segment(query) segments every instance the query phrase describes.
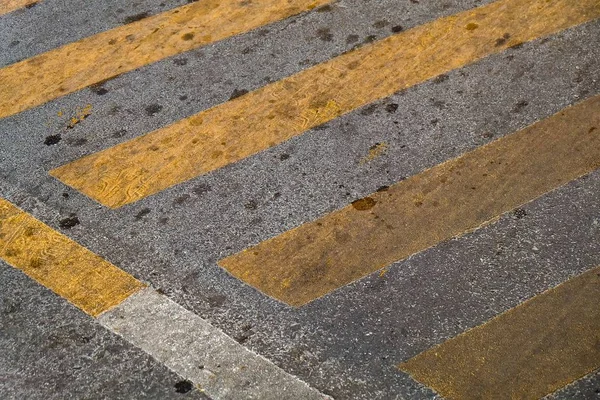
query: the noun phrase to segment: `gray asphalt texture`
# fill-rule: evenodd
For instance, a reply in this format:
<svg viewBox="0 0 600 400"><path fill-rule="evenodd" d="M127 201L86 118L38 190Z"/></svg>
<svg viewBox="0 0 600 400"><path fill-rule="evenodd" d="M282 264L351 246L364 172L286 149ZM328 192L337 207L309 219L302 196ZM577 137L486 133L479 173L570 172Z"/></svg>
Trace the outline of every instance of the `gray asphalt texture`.
<svg viewBox="0 0 600 400"><path fill-rule="evenodd" d="M0 121L0 195L152 286L292 374L336 399L431 399L435 394L394 367L399 363L514 306L528 298L600 264L600 170L545 195L492 224L393 264L382 278L378 272L296 310L267 297L229 275L215 264L222 258L341 207L378 189L538 121L573 103L600 93L600 20L498 54L355 111L271 149L117 210L109 210L47 175L50 169L171 123L229 99L234 90L252 90L326 60L360 44L390 35L394 25L405 29L491 1L342 0L326 10L301 15L125 74L104 84L104 96L86 89ZM170 398L184 395L172 393L177 378L59 298L2 264L0 290L3 300L0 343L0 392L32 399L46 399L60 383L66 398L84 398L82 386L93 387L99 398ZM0 17L0 66L8 64L123 23L128 16L167 10L185 2L149 0L136 3L118 0L89 3L43 0L37 6ZM551 399L600 399L600 374L596 372L554 394ZM73 129L65 130L70 116L89 103L93 113ZM358 164L372 145L387 142L387 152L367 164ZM36 385L2 376L28 368L33 362ZM58 221L75 213L81 223L70 229L61 229ZM45 137L60 134L61 142L47 147ZM27 354L6 349L19 340ZM106 357L92 362L83 356L101 352ZM385 110L389 103L399 104L395 113Z"/></svg>

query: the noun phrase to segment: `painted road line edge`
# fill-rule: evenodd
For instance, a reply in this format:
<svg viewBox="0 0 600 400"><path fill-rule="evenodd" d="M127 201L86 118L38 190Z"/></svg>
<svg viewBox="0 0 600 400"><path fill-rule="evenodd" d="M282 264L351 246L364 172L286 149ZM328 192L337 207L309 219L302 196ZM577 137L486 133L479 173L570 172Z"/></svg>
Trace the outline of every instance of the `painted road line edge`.
<svg viewBox="0 0 600 400"><path fill-rule="evenodd" d="M506 136L374 193L347 206L219 261L219 265L235 277L271 296L292 306L300 306L380 269L451 238L462 235L496 219L503 214L600 167L600 95L581 102L515 133Z"/></svg>
<svg viewBox="0 0 600 400"><path fill-rule="evenodd" d="M4 15L17 10L24 8L29 8L34 6L41 0L2 0L0 3L0 16Z"/></svg>
<svg viewBox="0 0 600 400"><path fill-rule="evenodd" d="M100 323L140 348L183 377L195 383L208 395L218 400L258 399L265 400L330 399L330 397L318 392L299 379L288 374L266 359L242 346L233 339L201 318L153 290L149 288L136 293L118 306L103 314L99 318Z"/></svg>
<svg viewBox="0 0 600 400"><path fill-rule="evenodd" d="M521 304L503 313L486 323L463 333L400 364L398 368L420 382L432 388L447 399L538 399L563 387L600 367L600 267L596 267L532 298Z"/></svg>
<svg viewBox="0 0 600 400"><path fill-rule="evenodd" d="M9 202L0 198L0 258L67 300L91 316L96 316L116 305L145 285L107 261L16 207Z"/></svg>
<svg viewBox="0 0 600 400"><path fill-rule="evenodd" d="M0 197L0 259L17 269L98 320L102 325L148 353L176 373L192 382L208 395L216 400L236 399L293 400L297 399L324 400L331 398L314 389L299 379L287 373L263 357L249 350L206 321L150 288L130 275Z"/></svg>
<svg viewBox="0 0 600 400"><path fill-rule="evenodd" d="M575 2L568 0L500 0L493 3L433 21L360 48L160 129L51 170L50 174L105 206L116 208L131 203L185 181L248 157L367 104L397 92L506 49L600 17L600 3L596 0L582 0Z"/></svg>
<svg viewBox="0 0 600 400"><path fill-rule="evenodd" d="M5 67L0 69L0 118L9 116L141 67L184 52L228 38L326 4L332 0L291 0L284 2L276 0L243 1L233 0L201 0L91 36Z"/></svg>

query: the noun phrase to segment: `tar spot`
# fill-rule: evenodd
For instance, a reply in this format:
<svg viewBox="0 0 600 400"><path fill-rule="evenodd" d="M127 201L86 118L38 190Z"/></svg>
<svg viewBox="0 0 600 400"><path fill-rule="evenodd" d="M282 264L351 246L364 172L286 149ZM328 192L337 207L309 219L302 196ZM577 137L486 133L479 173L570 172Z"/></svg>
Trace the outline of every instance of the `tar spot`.
<svg viewBox="0 0 600 400"><path fill-rule="evenodd" d="M356 200L353 202L351 204L353 208L359 211L364 211L369 210L374 207L377 202L373 198L369 197L367 197L360 199Z"/></svg>
<svg viewBox="0 0 600 400"><path fill-rule="evenodd" d="M364 109L360 111L361 115L367 116L372 114L376 111L377 107L377 104L372 104L368 106L363 108Z"/></svg>
<svg viewBox="0 0 600 400"><path fill-rule="evenodd" d="M92 85L91 87L90 85L90 90L94 93L101 96L107 94L108 92L109 91L105 88L99 85Z"/></svg>
<svg viewBox="0 0 600 400"><path fill-rule="evenodd" d="M383 192L388 190L389 188L389 186L385 185L380 187L375 191L379 192Z"/></svg>
<svg viewBox="0 0 600 400"><path fill-rule="evenodd" d="M245 208L249 210L256 210L258 207L258 205L256 201L254 200L252 200L250 201L244 205Z"/></svg>
<svg viewBox="0 0 600 400"><path fill-rule="evenodd" d="M30 9L36 6L37 6L38 3L36 2L29 4L25 6L25 8Z"/></svg>
<svg viewBox="0 0 600 400"><path fill-rule="evenodd" d="M375 22L373 25L374 28L379 29L383 28L389 24L389 22L385 20L382 20Z"/></svg>
<svg viewBox="0 0 600 400"><path fill-rule="evenodd" d="M160 217L158 220L158 222L162 225L168 224L167 223L169 219L168 217Z"/></svg>
<svg viewBox="0 0 600 400"><path fill-rule="evenodd" d="M523 47L524 45L524 43L522 42L518 43L517 43L511 46L510 45L510 49L519 49Z"/></svg>
<svg viewBox="0 0 600 400"><path fill-rule="evenodd" d="M64 199L68 199L69 198L69 194L66 192L64 192L63 191L62 196Z"/></svg>
<svg viewBox="0 0 600 400"><path fill-rule="evenodd" d="M467 30L472 31L478 28L480 26L476 23L468 23L465 27Z"/></svg>
<svg viewBox="0 0 600 400"><path fill-rule="evenodd" d="M183 205L191 196L188 194L183 194L174 199L173 204L176 205Z"/></svg>
<svg viewBox="0 0 600 400"><path fill-rule="evenodd" d="M223 305L226 301L227 297L223 295L219 294L207 297L207 303L208 301L210 307L219 307Z"/></svg>
<svg viewBox="0 0 600 400"><path fill-rule="evenodd" d="M521 219L525 217L527 214L527 213L524 209L520 208L516 208L513 213L514 215L517 219Z"/></svg>
<svg viewBox="0 0 600 400"><path fill-rule="evenodd" d="M179 393L185 393L190 392L193 388L193 384L191 381L187 380L183 380L178 382L173 386L176 388L176 392Z"/></svg>
<svg viewBox="0 0 600 400"><path fill-rule="evenodd" d="M328 12L332 11L332 9L331 5L325 5L321 7L320 7L315 10L317 12Z"/></svg>
<svg viewBox="0 0 600 400"><path fill-rule="evenodd" d="M514 114L515 113L518 113L522 111L524 108L528 106L528 102L524 100L522 100L518 102L513 109Z"/></svg>
<svg viewBox="0 0 600 400"><path fill-rule="evenodd" d="M359 41L359 36L355 34L351 34L346 37L346 43L349 44L355 43Z"/></svg>
<svg viewBox="0 0 600 400"><path fill-rule="evenodd" d="M377 38L377 36L375 35L368 35L363 41L363 43L370 43L374 42Z"/></svg>
<svg viewBox="0 0 600 400"><path fill-rule="evenodd" d="M59 221L59 226L64 229L69 229L75 227L75 226L80 224L80 222L77 216L73 215L71 216L63 219Z"/></svg>
<svg viewBox="0 0 600 400"><path fill-rule="evenodd" d="M284 154L281 154L279 158L280 158L281 162L282 161L286 160L290 158L290 155L286 153L282 153Z"/></svg>
<svg viewBox="0 0 600 400"><path fill-rule="evenodd" d="M13 41L9 44L10 49L11 48L17 46L20 42L21 41L15 40Z"/></svg>
<svg viewBox="0 0 600 400"><path fill-rule="evenodd" d="M45 138L44 144L48 146L53 145L54 145L60 142L61 140L62 139L60 134L55 134L57 135L50 135Z"/></svg>
<svg viewBox="0 0 600 400"><path fill-rule="evenodd" d="M137 14L126 17L123 21L124 24L128 24L133 22L138 21L145 18L149 16L149 13L147 12L143 12Z"/></svg>
<svg viewBox="0 0 600 400"><path fill-rule="evenodd" d="M205 183L203 183L196 185L192 190L192 192L198 196L201 196L208 192L210 192L212 189L210 185Z"/></svg>
<svg viewBox="0 0 600 400"><path fill-rule="evenodd" d="M438 75L433 81L435 84L439 84L449 79L449 76L446 74L440 74L442 75Z"/></svg>
<svg viewBox="0 0 600 400"><path fill-rule="evenodd" d="M187 33L183 35L182 36L181 38L186 41L192 40L194 37L194 33Z"/></svg>
<svg viewBox="0 0 600 400"><path fill-rule="evenodd" d="M188 99L188 96L186 95L181 95L180 97L179 95L179 100L184 101Z"/></svg>
<svg viewBox="0 0 600 400"><path fill-rule="evenodd" d="M114 138L120 138L124 136L127 132L128 131L124 129L120 129L122 130L117 131L110 135Z"/></svg>
<svg viewBox="0 0 600 400"><path fill-rule="evenodd" d="M146 107L145 106L145 111L148 116L153 116L162 110L163 107L161 105L157 104L152 104Z"/></svg>
<svg viewBox="0 0 600 400"><path fill-rule="evenodd" d="M183 66L187 64L188 60L187 58L177 58L173 60L174 65Z"/></svg>
<svg viewBox="0 0 600 400"><path fill-rule="evenodd" d="M403 31L403 27L399 25L398 25L391 27L391 31L394 33L398 33Z"/></svg>
<svg viewBox="0 0 600 400"><path fill-rule="evenodd" d="M238 89L236 88L232 93L229 99L230 100L232 100L239 97L244 95L248 93L248 90L244 89Z"/></svg>
<svg viewBox="0 0 600 400"><path fill-rule="evenodd" d="M597 128L594 126L593 126L589 129L588 133L590 133L594 132Z"/></svg>
<svg viewBox="0 0 600 400"><path fill-rule="evenodd" d="M393 113L397 111L399 106L399 105L395 103L391 103L387 105L386 104L385 110L389 113Z"/></svg>
<svg viewBox="0 0 600 400"><path fill-rule="evenodd" d="M68 138L67 141L68 145L76 147L84 145L89 141L85 138Z"/></svg>
<svg viewBox="0 0 600 400"><path fill-rule="evenodd" d="M332 41L333 37L333 34L331 33L329 28L321 28L316 31L317 38L318 37L320 40L325 41Z"/></svg>
<svg viewBox="0 0 600 400"><path fill-rule="evenodd" d="M139 221L140 220L145 216L149 214L151 211L149 208L145 207L146 208L142 208L134 217L134 219Z"/></svg>

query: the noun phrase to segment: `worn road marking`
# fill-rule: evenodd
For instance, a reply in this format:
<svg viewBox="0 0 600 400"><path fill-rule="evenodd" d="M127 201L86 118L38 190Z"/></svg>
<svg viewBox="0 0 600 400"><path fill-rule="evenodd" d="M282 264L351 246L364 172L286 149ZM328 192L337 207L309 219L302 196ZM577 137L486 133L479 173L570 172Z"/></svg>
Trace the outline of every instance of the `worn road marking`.
<svg viewBox="0 0 600 400"><path fill-rule="evenodd" d="M17 10L28 6L30 7L34 5L40 1L38 0L0 0L0 16Z"/></svg>
<svg viewBox="0 0 600 400"><path fill-rule="evenodd" d="M284 2L277 0L242 1L236 0L202 0L86 38L0 69L0 118L11 115L143 66L186 51L254 29L330 2L332 0L289 0Z"/></svg>
<svg viewBox="0 0 600 400"><path fill-rule="evenodd" d="M400 369L449 399L537 399L549 394L600 367L600 267L597 267L533 298L484 324L447 341L399 365Z"/></svg>
<svg viewBox="0 0 600 400"><path fill-rule="evenodd" d="M118 306L99 317L99 321L104 325L145 351L180 375L195 383L212 398L223 400L253 399L272 400L323 400L331 398L322 394L298 379L288 374L264 358L252 352L221 331L212 326L206 321L151 289L146 289L135 294Z"/></svg>
<svg viewBox="0 0 600 400"><path fill-rule="evenodd" d="M72 303L88 314L99 319L103 325L156 358L176 373L190 380L215 399L238 399L293 400L297 399L318 400L330 399L294 376L290 375L259 355L252 352L201 318L154 291L130 275L6 201L0 198L0 259L22 271L30 277Z"/></svg>
<svg viewBox="0 0 600 400"><path fill-rule="evenodd" d="M116 208L161 191L169 187L257 153L370 102L510 47L600 17L600 2L596 0L529 0L501 0L485 6L434 21L361 48L168 126L98 153L80 159L51 171L52 175L102 204Z"/></svg>
<svg viewBox="0 0 600 400"><path fill-rule="evenodd" d="M5 200L0 198L0 259L18 269L72 303L88 314L96 316L121 302L144 285L136 279L70 239L17 208Z"/></svg>
<svg viewBox="0 0 600 400"><path fill-rule="evenodd" d="M394 262L435 245L440 242L477 228L504 213L572 180L600 167L600 96L596 96L562 111L547 119L432 168L314 221L303 225L222 260L218 263L233 275L273 297L294 306L300 306Z"/></svg>

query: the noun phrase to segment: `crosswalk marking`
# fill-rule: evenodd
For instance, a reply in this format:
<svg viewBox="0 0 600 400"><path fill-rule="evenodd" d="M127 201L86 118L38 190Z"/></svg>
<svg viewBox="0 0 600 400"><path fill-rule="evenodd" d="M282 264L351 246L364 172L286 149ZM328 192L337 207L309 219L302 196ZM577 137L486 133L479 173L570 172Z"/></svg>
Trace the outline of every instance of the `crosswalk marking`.
<svg viewBox="0 0 600 400"><path fill-rule="evenodd" d="M6 117L129 71L174 55L254 29L330 2L330 0L291 0L284 2L273 0L241 1L237 0L202 0L89 37L5 67L0 70L0 118Z"/></svg>
<svg viewBox="0 0 600 400"><path fill-rule="evenodd" d="M292 306L301 306L327 293L397 261L494 220L503 213L513 209L547 192L600 167L600 96L596 96L515 133L502 138L354 202L346 207L221 260L219 264L231 274L267 294Z"/></svg>
<svg viewBox="0 0 600 400"><path fill-rule="evenodd" d="M0 258L69 301L91 316L96 316L116 305L144 286L141 282L75 242L17 208L4 199L0 199Z"/></svg>
<svg viewBox="0 0 600 400"><path fill-rule="evenodd" d="M533 298L484 324L447 341L399 365L400 369L419 381L431 387L447 399L538 399L562 387L600 367L600 267L597 267Z"/></svg>
<svg viewBox="0 0 600 400"><path fill-rule="evenodd" d="M17 10L22 8L36 4L40 0L0 0L0 16Z"/></svg>
<svg viewBox="0 0 600 400"><path fill-rule="evenodd" d="M97 153L79 159L51 171L51 175L107 206L116 208L154 194L174 185L237 161L273 146L373 101L508 48L600 17L600 3L596 0L582 0L575 2L568 0L500 0L488 5L437 20L368 45L163 128Z"/></svg>
<svg viewBox="0 0 600 400"><path fill-rule="evenodd" d="M192 381L211 397L225 399L259 398L263 399L292 400L300 398L310 400L326 400L331 398L322 394L299 379L285 372L271 362L242 346L229 336L198 316L155 291L125 272L1 198L0 199L0 259L11 265L89 314L110 330L122 336L131 343L139 347L178 374Z"/></svg>

